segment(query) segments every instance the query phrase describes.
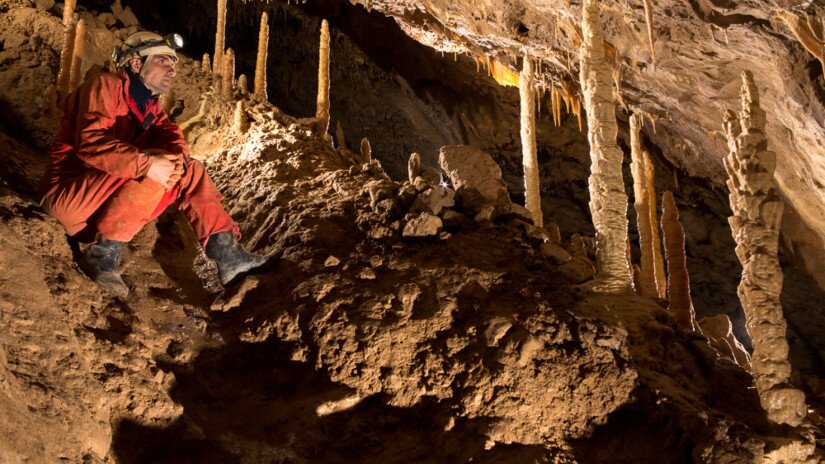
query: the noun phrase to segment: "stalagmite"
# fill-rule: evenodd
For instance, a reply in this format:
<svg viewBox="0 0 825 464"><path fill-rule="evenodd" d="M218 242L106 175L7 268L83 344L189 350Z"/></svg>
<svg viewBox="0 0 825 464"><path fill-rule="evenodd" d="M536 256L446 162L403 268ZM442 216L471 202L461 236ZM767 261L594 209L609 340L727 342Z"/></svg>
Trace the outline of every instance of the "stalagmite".
<svg viewBox="0 0 825 464"><path fill-rule="evenodd" d="M419 177L421 172L421 166L420 155L417 153L412 153L409 158L408 163L408 179L410 183L414 183L416 177Z"/></svg>
<svg viewBox="0 0 825 464"><path fill-rule="evenodd" d="M581 64L580 77L587 117L588 135L591 152L591 175L589 180L590 206L596 231L597 246L598 278L596 289L609 292L627 292L632 290L632 276L627 257L628 232L627 209L628 198L625 192L622 176L623 153L617 144L617 126L613 101L611 68L605 59L605 50L599 14L599 2L595 0L583 0L583 42L580 55Z"/></svg>
<svg viewBox="0 0 825 464"><path fill-rule="evenodd" d="M525 194L525 206L530 212L536 227L543 227L543 217L541 208L539 172L537 157L537 150L535 126L535 100L533 94L534 79L532 63L526 55L523 59L523 69L519 76L519 84L521 113L521 139L523 159Z"/></svg>
<svg viewBox="0 0 825 464"><path fill-rule="evenodd" d="M330 100L329 93L330 89L329 72L330 50L330 39L329 28L327 20L323 20L321 26L319 53L318 82L318 88L316 108L316 117L318 121L318 132L325 133L329 130L330 110Z"/></svg>
<svg viewBox="0 0 825 464"><path fill-rule="evenodd" d="M236 106L233 117L233 131L237 134L242 134L248 131L249 127L250 127L248 118L244 109L244 100L239 100L236 102Z"/></svg>
<svg viewBox="0 0 825 464"><path fill-rule="evenodd" d="M202 61L202 71L206 73L211 73L212 71L212 66L210 61L210 57L208 53L204 53Z"/></svg>
<svg viewBox="0 0 825 464"><path fill-rule="evenodd" d="M72 49L72 66L71 64L69 91L79 87L82 82L83 76L82 72L83 64L83 56L85 49L85 20L81 19L75 24L74 45Z"/></svg>
<svg viewBox="0 0 825 464"><path fill-rule="evenodd" d="M360 147L361 161L364 164L371 162L371 148L369 140L366 137L362 139Z"/></svg>
<svg viewBox="0 0 825 464"><path fill-rule="evenodd" d="M213 65L213 73L216 75L221 75L223 68L223 58L225 46L225 32L226 18L227 0L217 0L217 25L215 43L215 48L213 56L214 60Z"/></svg>
<svg viewBox="0 0 825 464"><path fill-rule="evenodd" d="M248 93L248 79L246 75L245 74L241 74L238 78L236 83L236 87L240 92L245 94Z"/></svg>
<svg viewBox="0 0 825 464"><path fill-rule="evenodd" d="M652 234L652 227L649 200L647 188L645 168L645 158L642 150L640 136L641 129L638 116L634 114L630 116L630 143L632 163L631 168L634 184L634 204L636 212L639 237L639 243L641 254L638 284L639 294L645 297L658 297L653 259Z"/></svg>
<svg viewBox="0 0 825 464"><path fill-rule="evenodd" d="M60 60L60 65L58 73L57 82L58 98L61 99L69 93L71 80L70 81L73 56L73 51L75 39L75 26L74 22L70 20L69 24L64 25L64 46L61 51Z"/></svg>
<svg viewBox="0 0 825 464"><path fill-rule="evenodd" d="M266 69L268 52L269 34L268 16L267 12L263 12L261 19L258 44L254 84L254 90L253 94L263 100L267 100L266 75Z"/></svg>
<svg viewBox="0 0 825 464"><path fill-rule="evenodd" d="M643 151L643 154L648 201L648 209L650 217L651 231L651 246L653 257L654 274L656 283L657 292L657 296L662 299L666 298L667 282L666 278L664 260L661 249L661 243L658 224L657 207L657 195L655 187L655 176L653 164L650 156L647 151Z"/></svg>
<svg viewBox="0 0 825 464"><path fill-rule="evenodd" d="M65 26L69 26L73 20L75 11L76 0L66 0L64 3L63 13L62 20L62 24Z"/></svg>
<svg viewBox="0 0 825 464"><path fill-rule="evenodd" d="M667 264L668 276L668 290L669 308L674 314L679 325L687 331L695 331L696 324L695 319L695 314L690 293L690 281L686 263L684 230L679 220L679 213L672 192L666 191L663 195L662 227Z"/></svg>
<svg viewBox="0 0 825 464"><path fill-rule="evenodd" d="M653 28L653 22L652 7L651 0L643 0L645 15L647 26L648 38L651 55L651 61L655 63L654 33Z"/></svg>
<svg viewBox="0 0 825 464"><path fill-rule="evenodd" d="M788 385L792 368L788 360L789 346L785 336L787 324L784 318L780 298L783 276L778 259L779 227L783 209L782 200L773 182L776 165L776 154L768 150L765 132L766 115L759 105L759 96L750 71L742 73L742 113L738 120L732 111L726 111L724 122L730 153L723 161L729 177L727 183L730 193L730 202L733 213L729 220L733 236L737 244L736 253L743 267L738 293L746 316L746 326L753 341L752 367L761 403L771 421L795 426L800 424L807 411L804 394Z"/></svg>
<svg viewBox="0 0 825 464"><path fill-rule="evenodd" d="M223 98L232 99L234 94L234 78L235 66L234 51L230 48L228 48L223 59L223 66L221 90Z"/></svg>
<svg viewBox="0 0 825 464"><path fill-rule="evenodd" d="M344 130L342 125L340 121L336 121L336 135L335 135L338 148L340 149L342 148L346 149L347 147L346 138Z"/></svg>

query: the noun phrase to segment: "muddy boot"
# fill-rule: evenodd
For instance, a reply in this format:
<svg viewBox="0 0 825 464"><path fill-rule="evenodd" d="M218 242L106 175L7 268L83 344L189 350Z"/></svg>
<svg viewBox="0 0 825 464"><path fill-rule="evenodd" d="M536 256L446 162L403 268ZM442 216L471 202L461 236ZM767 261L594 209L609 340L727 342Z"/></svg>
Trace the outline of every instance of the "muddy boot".
<svg viewBox="0 0 825 464"><path fill-rule="evenodd" d="M129 290L121 278L117 265L117 261L125 242L121 242L108 240L101 236L97 242L89 247L83 254L79 261L80 268L93 280L107 291L115 296L124 297L128 296Z"/></svg>
<svg viewBox="0 0 825 464"><path fill-rule="evenodd" d="M210 235L205 248L206 256L215 261L218 267L220 280L224 286L228 286L245 276L253 273L263 271L276 262L276 256L259 256L246 252L236 241L232 231L227 231Z"/></svg>

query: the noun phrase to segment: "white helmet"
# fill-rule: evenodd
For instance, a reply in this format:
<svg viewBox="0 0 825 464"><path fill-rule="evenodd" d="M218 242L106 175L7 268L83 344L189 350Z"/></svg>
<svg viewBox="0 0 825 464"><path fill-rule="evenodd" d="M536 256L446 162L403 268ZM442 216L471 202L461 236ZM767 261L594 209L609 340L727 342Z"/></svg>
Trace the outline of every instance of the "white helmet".
<svg viewBox="0 0 825 464"><path fill-rule="evenodd" d="M175 50L180 49L183 45L183 38L177 33L168 35L164 37L156 33L149 31L139 31L127 37L121 47L115 47L112 58L118 68L124 65L134 56L145 57L159 54L162 55L168 55L177 58Z"/></svg>

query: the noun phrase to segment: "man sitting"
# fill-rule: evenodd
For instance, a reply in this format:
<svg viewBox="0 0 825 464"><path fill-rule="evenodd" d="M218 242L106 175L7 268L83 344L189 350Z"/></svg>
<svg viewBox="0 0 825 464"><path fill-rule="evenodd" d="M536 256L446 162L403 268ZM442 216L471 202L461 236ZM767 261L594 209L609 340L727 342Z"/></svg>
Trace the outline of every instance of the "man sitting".
<svg viewBox="0 0 825 464"><path fill-rule="evenodd" d="M82 242L96 242L83 253L79 263L84 272L104 288L116 295L125 297L129 290L121 278L117 263L122 248L143 226L156 218L172 203L185 213L208 257L216 261L222 283L228 285L244 275L261 269L269 262L268 258L249 254L238 245L239 228L222 207L220 194L200 162L189 158L189 148L179 128L168 119L159 102L159 95L171 90L176 74L176 49L183 45L179 35L164 37L152 32L142 31L129 36L116 54L117 74L103 72L88 80L63 100L63 115L50 155L50 162L39 188L42 207L64 227L68 235Z"/></svg>

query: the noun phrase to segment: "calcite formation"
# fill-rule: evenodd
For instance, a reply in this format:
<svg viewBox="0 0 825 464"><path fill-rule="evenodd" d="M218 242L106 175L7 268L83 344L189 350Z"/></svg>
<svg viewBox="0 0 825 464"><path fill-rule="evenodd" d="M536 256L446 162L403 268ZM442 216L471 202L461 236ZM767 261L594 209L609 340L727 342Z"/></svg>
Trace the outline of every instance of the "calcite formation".
<svg viewBox="0 0 825 464"><path fill-rule="evenodd" d="M598 243L597 257L598 277L597 290L609 292L627 292L632 290L632 276L627 256L628 224L626 216L628 199L624 189L622 174L623 153L617 144L617 127L612 85L612 71L605 58L605 49L599 14L599 2L595 0L585 0L583 4L583 42L580 54L580 81L586 109L591 158L591 173L589 181L590 205Z"/></svg>
<svg viewBox="0 0 825 464"><path fill-rule="evenodd" d="M328 131L330 118L330 80L329 75L330 53L330 39L329 26L327 20L322 20L320 33L319 56L318 79L318 90L316 104L316 115L319 133L325 133Z"/></svg>
<svg viewBox="0 0 825 464"><path fill-rule="evenodd" d="M674 314L679 325L687 331L695 331L695 314L690 293L690 280L686 262L685 247L685 237L683 228L679 220L679 213L672 192L666 191L663 195L662 227L667 264L668 276L668 290L669 308Z"/></svg>
<svg viewBox="0 0 825 464"><path fill-rule="evenodd" d="M650 216L651 232L651 247L653 254L653 262L656 285L659 298L666 298L666 280L664 260L663 258L657 217L657 196L654 182L655 178L654 167L649 153L645 150L643 154L646 181L645 181L648 197L648 211Z"/></svg>
<svg viewBox="0 0 825 464"><path fill-rule="evenodd" d="M730 203L733 214L728 220L737 245L736 253L743 267L741 283L738 288L738 294L745 312L747 329L753 341L752 366L761 403L772 422L799 425L806 414L804 393L788 385L792 368L788 360L789 345L785 337L787 326L780 301L783 277L777 254L778 250L779 227L783 209L782 200L774 186L774 173L776 166L776 154L768 150L765 132L766 116L759 104L759 94L750 71L742 73L742 114L737 118L731 110L725 114L724 125L730 152L723 160L728 176L727 184L730 192Z"/></svg>
<svg viewBox="0 0 825 464"><path fill-rule="evenodd" d="M74 41L74 45L72 48L72 59L71 63L69 91L70 92L82 84L83 76L82 72L83 64L83 56L85 48L86 25L85 20L81 19L75 24Z"/></svg>
<svg viewBox="0 0 825 464"><path fill-rule="evenodd" d="M366 138L362 138L360 146L361 163L364 164L371 162L371 146L368 138L364 137Z"/></svg>
<svg viewBox="0 0 825 464"><path fill-rule="evenodd" d="M235 58L233 48L228 48L223 59L223 70L221 78L222 79L221 90L223 97L230 100L233 97L235 84L234 80L235 66Z"/></svg>
<svg viewBox="0 0 825 464"><path fill-rule="evenodd" d="M420 155L417 153L412 153L409 158L408 163L408 179L410 183L414 182L416 177L420 175L421 168L421 164Z"/></svg>
<svg viewBox="0 0 825 464"><path fill-rule="evenodd" d="M652 216L650 209L645 159L641 145L640 134L641 128L638 116L633 114L630 119L631 156L632 160L631 169L634 182L634 203L637 219L637 226L639 234L639 243L641 254L639 284L639 294L646 297L653 297L658 296L654 259L654 251L652 239L653 233L652 229L656 223L651 221Z"/></svg>
<svg viewBox="0 0 825 464"><path fill-rule="evenodd" d="M217 0L217 24L215 40L215 47L213 57L213 72L216 76L221 74L223 70L223 58L225 47L225 34L226 22L227 0Z"/></svg>
<svg viewBox="0 0 825 464"><path fill-rule="evenodd" d="M535 126L535 118L536 106L534 92L534 75L532 63L526 55L523 59L523 69L519 76L519 80L521 130L521 138L523 162L525 193L525 205L531 214L535 225L542 227L543 221L540 193L540 182L538 169L537 150Z"/></svg>
<svg viewBox="0 0 825 464"><path fill-rule="evenodd" d="M66 23L65 13L67 9L64 12L64 24L63 47L60 54L60 64L57 79L58 98L63 98L69 93L74 44L75 40L75 24L70 17Z"/></svg>
<svg viewBox="0 0 825 464"><path fill-rule="evenodd" d="M267 96L266 68L268 52L269 34L268 16L267 12L263 12L261 18L256 63L254 85L254 90L253 94L261 99L266 100Z"/></svg>

